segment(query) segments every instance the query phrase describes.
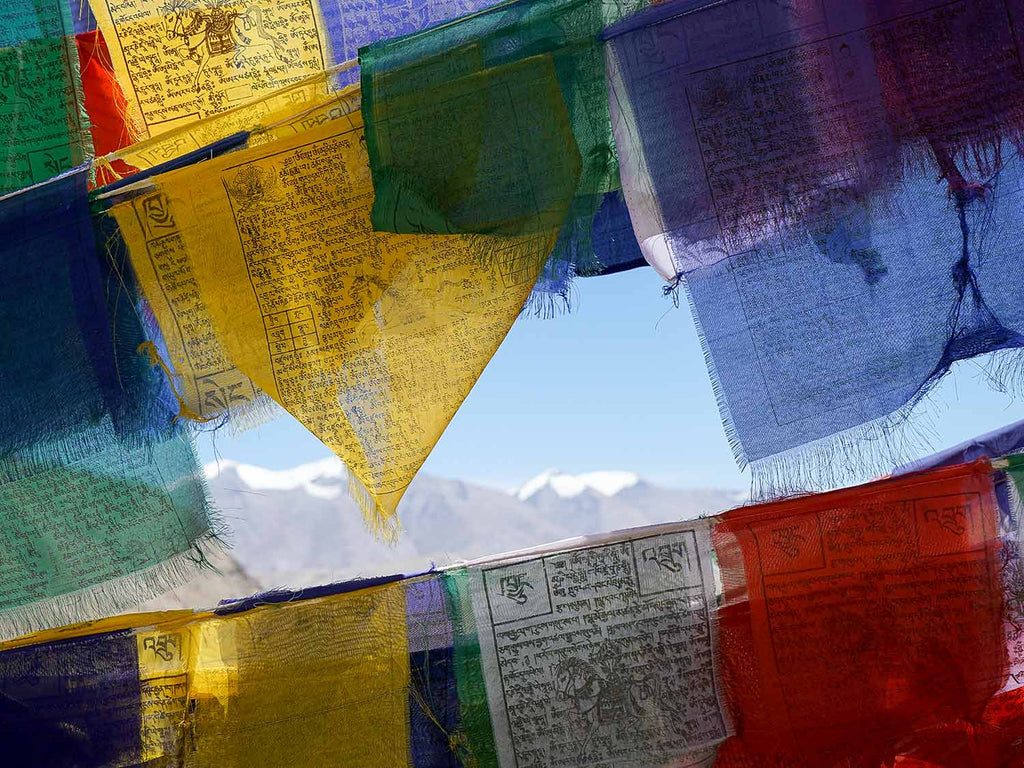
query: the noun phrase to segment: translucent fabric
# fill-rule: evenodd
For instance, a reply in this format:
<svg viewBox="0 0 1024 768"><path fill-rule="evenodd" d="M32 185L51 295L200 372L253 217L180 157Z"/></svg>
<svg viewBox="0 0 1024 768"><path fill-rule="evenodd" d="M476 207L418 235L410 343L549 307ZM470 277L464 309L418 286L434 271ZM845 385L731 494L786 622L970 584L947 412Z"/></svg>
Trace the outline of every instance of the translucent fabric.
<svg viewBox="0 0 1024 768"><path fill-rule="evenodd" d="M375 194L372 222L381 231L523 235L549 228L553 219L545 201L561 198L562 190L571 186L576 194L567 218L557 220L562 229L548 278L603 270L595 255L594 220L607 193L619 187L606 96L603 51L595 37L607 23L635 9L640 4L604 4L596 0L521 1L504 3L422 32L375 43L360 50L367 142ZM517 65L539 54L551 55L572 128L571 139L535 129L530 142L510 149L508 136L516 127L534 125L540 117L527 71ZM543 218L535 218L538 200ZM572 169L581 161L578 179Z"/></svg>
<svg viewBox="0 0 1024 768"><path fill-rule="evenodd" d="M406 589L406 614L410 675L409 698L409 732L412 768L459 768L459 734L461 727L461 710L454 658L452 617L448 610L442 576L409 582Z"/></svg>
<svg viewBox="0 0 1024 768"><path fill-rule="evenodd" d="M0 736L5 746L5 759L11 765L62 768L69 766L134 766L140 764L142 755L139 740L142 712L140 705L141 683L138 671L135 637L131 631L120 630L37 645L29 645L0 653Z"/></svg>
<svg viewBox="0 0 1024 768"><path fill-rule="evenodd" d="M416 717L443 724L459 709L437 680L451 679L449 636L436 628L447 621L436 576L368 587L346 583L320 588L316 598L294 594L280 603L249 605L230 612L143 614L38 634L0 649L1 728L13 738L5 743L47 766L227 766L389 768L449 765L435 738L416 727ZM426 662L430 678L420 676Z"/></svg>
<svg viewBox="0 0 1024 768"><path fill-rule="evenodd" d="M913 756L945 731L982 721L988 703L1007 678L1007 657L1002 635L1003 593L999 567L1000 546L990 464L979 461L829 493L733 510L720 517L712 532L725 590L719 621L726 694L737 722L737 736L722 747L717 764L724 766L890 766L895 755ZM941 765L970 765L947 753Z"/></svg>
<svg viewBox="0 0 1024 768"><path fill-rule="evenodd" d="M454 741L463 765L478 766L482 768L495 768L499 765L482 666L480 640L471 602L469 575L467 570L459 568L444 572L442 579L447 609L451 618L453 633L453 661L460 711L460 727Z"/></svg>
<svg viewBox="0 0 1024 768"><path fill-rule="evenodd" d="M338 0L319 0L326 33L335 61L342 62L357 59L360 48L375 42L424 30L464 15L479 11L496 4L496 0L377 0L356 4ZM358 72L353 70L342 78L347 85L358 81Z"/></svg>
<svg viewBox="0 0 1024 768"><path fill-rule="evenodd" d="M383 576L294 591L281 590L223 602L211 611L126 616L44 632L0 645L0 731L40 765L180 765L397 767L660 766L682 768L1014 768L1024 757L1024 719L1021 715L1020 572L997 528L990 464L981 460L836 492L738 508L710 520L660 525L566 540L414 577ZM1020 462L1011 457L1007 471L1016 477Z"/></svg>
<svg viewBox="0 0 1024 768"><path fill-rule="evenodd" d="M751 464L757 494L833 486L887 471L921 450L909 411L956 362L991 352L1017 349L1024 343L1023 290L1008 276L1018 271L1021 163L1017 149L1024 104L1024 81L1017 44L1024 5L994 0L940 6L921 0L901 2L700 2L676 0L640 14L608 31L611 95L625 196L644 256L665 278L687 290L699 326L724 423L740 465ZM996 380L1011 386L1017 378L1018 353L1005 351L991 370Z"/></svg>
<svg viewBox="0 0 1024 768"><path fill-rule="evenodd" d="M141 136L160 134L263 96L286 85L322 71L331 63L328 44L323 38L316 0L250 0L233 4L188 0L128 0L116 3L91 3L93 15L110 51L113 67L127 99L128 115Z"/></svg>
<svg viewBox="0 0 1024 768"><path fill-rule="evenodd" d="M407 735L409 666L406 636L404 587L396 584L348 593L339 597L274 605L222 618L211 618L194 626L189 637L195 652L189 697L184 765L190 766L310 766L336 765L396 768L409 763L409 744Z"/></svg>
<svg viewBox="0 0 1024 768"><path fill-rule="evenodd" d="M0 195L40 182L82 163L91 155L91 147L82 99L79 64L68 0L9 0L0 7L0 136L4 137L4 159L0 171Z"/></svg>
<svg viewBox="0 0 1024 768"><path fill-rule="evenodd" d="M606 765L638 768L665 764L715 746L732 732L720 693L714 579L708 525L699 522L658 526L588 537L497 558L469 567L470 591L500 766L532 768L555 765L577 768Z"/></svg>
<svg viewBox="0 0 1024 768"><path fill-rule="evenodd" d="M171 368L196 363L211 349L245 377L208 388L223 402L251 382L295 416L344 460L350 472L352 489L374 531L391 536L396 530L395 507L414 475L520 311L551 248L555 232L520 238L485 236L399 236L373 233L368 219L372 192L359 114L333 96L320 112L300 109L273 134L280 137L221 158L153 177L153 186L112 208L140 276L172 269L188 301L168 302L153 292L148 277L139 278L165 328L168 311L191 359L172 358ZM539 57L528 65L553 82L552 62ZM189 307L197 310L186 322L176 322ZM555 97L551 87L538 91Z"/></svg>
<svg viewBox="0 0 1024 768"><path fill-rule="evenodd" d="M137 297L123 253L98 254L93 237L105 238L102 226L95 233L86 192L87 171L83 168L0 200L0 256L7 276L0 289L0 565L0 636L97 616L132 605L187 579L205 560L204 552L215 545L214 521L191 439L173 419L177 410L163 375L150 366L142 324L135 310Z"/></svg>
<svg viewBox="0 0 1024 768"><path fill-rule="evenodd" d="M158 356L168 370L181 404L181 415L195 422L228 422L233 429L243 429L276 414L268 397L241 371L228 360L219 337L211 331L211 317L185 252L186 244L176 229L174 209L176 202L161 196L150 196L134 203L134 216L122 212L124 205L115 210L119 230L131 242L146 241L146 258L135 257L132 265L157 325L152 334L159 345ZM197 152L204 157L246 144L265 143L348 114L359 107L358 90L332 96L336 75L323 72L241 106L122 149L116 155L114 167L126 166L130 172L119 186L129 186L140 171L149 176L172 163L188 165ZM243 137L239 134L263 125L274 126ZM112 186L100 191L104 200L111 199Z"/></svg>
<svg viewBox="0 0 1024 768"><path fill-rule="evenodd" d="M101 157L130 145L135 140L134 129L127 120L126 113L127 103L115 76L109 52L101 34L95 30L76 34L76 44L80 65L85 110L88 114L92 142L96 155ZM110 167L107 162L101 162L96 169L95 184L102 185L111 182L130 171L122 162Z"/></svg>

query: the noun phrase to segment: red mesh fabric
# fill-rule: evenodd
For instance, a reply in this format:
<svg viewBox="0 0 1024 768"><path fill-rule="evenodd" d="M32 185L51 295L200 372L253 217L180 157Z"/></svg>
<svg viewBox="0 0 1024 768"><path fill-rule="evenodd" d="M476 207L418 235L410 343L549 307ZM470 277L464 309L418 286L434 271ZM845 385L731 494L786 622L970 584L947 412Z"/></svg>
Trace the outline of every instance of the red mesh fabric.
<svg viewBox="0 0 1024 768"><path fill-rule="evenodd" d="M106 44L100 32L96 30L76 35L76 39L86 111L89 118L95 155L100 157L130 145L135 140L134 133L126 116L127 102L117 81ZM101 166L97 168L96 183L98 187L118 179L108 167ZM127 175L132 170L121 161L115 161L111 166L118 175Z"/></svg>
<svg viewBox="0 0 1024 768"><path fill-rule="evenodd" d="M899 754L905 768L939 751L948 766L972 765L978 751L965 735L984 728L985 708L1006 677L1006 652L1001 631L1002 591L999 577L996 509L988 462L977 462L819 495L742 508L724 514L712 535L723 576L724 596L720 619L720 647L725 683L738 735L720 749L716 766L785 768L893 766Z"/></svg>

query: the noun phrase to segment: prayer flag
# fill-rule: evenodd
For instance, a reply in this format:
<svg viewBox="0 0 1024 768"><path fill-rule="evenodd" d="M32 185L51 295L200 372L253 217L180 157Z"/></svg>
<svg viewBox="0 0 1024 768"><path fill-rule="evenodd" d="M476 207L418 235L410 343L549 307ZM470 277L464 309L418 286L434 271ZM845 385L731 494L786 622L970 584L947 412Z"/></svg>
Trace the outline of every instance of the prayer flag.
<svg viewBox="0 0 1024 768"><path fill-rule="evenodd" d="M481 657L500 764L524 768L557 765L584 768L597 765L636 766L662 765L722 741L732 732L720 694L716 653L715 589L708 526L702 523L668 525L592 537L495 559L469 568L473 608L480 638Z"/></svg>
<svg viewBox="0 0 1024 768"><path fill-rule="evenodd" d="M469 573L464 567L447 570L442 576L447 608L452 621L453 635L453 660L460 711L460 728L455 741L463 764L488 768L498 768L498 758L483 672L480 640L472 606Z"/></svg>
<svg viewBox="0 0 1024 768"><path fill-rule="evenodd" d="M406 616L410 674L409 697L409 729L413 768L460 768L459 754L461 722L461 710L454 661L452 620L448 609L443 581L439 575L427 579L410 581L406 588Z"/></svg>
<svg viewBox="0 0 1024 768"><path fill-rule="evenodd" d="M1008 669L1002 633L1003 590L1000 582L998 529L989 462L983 460L829 493L734 509L718 518L712 534L725 588L719 623L726 693L737 724L737 736L719 755L722 766L879 766L931 739L933 726L980 722L989 699L1002 687Z"/></svg>
<svg viewBox="0 0 1024 768"><path fill-rule="evenodd" d="M380 231L523 235L550 227L550 217L535 219L538 192L543 214L547 199L560 199L564 187L571 185L576 193L568 215L558 222L562 228L544 289L564 292L568 275L600 272L604 266L595 258L594 221L606 194L619 186L606 93L603 50L596 37L606 23L639 7L641 3L608 4L593 0L517 0L474 13L426 31L374 43L360 50L367 143L375 195L372 216L373 226ZM516 127L534 125L539 117L525 70L509 66L542 53L552 57L572 128L573 143L533 130L531 141L509 148L509 136ZM577 181L571 168L577 151L582 163ZM454 86L458 82L473 83L471 91Z"/></svg>
<svg viewBox="0 0 1024 768"><path fill-rule="evenodd" d="M956 361L1024 346L1024 292L1012 277L1018 270L1022 165L1016 148L1024 115L1024 72L1019 45L1024 8L1017 0L978 0L937 5L923 0L893 3L835 0L818 3L675 0L648 10L607 31L612 106L625 195L644 256L667 279L684 285L694 311L726 430L740 465L751 464L756 495L834 485L888 471L915 453L912 409ZM1020 353L1006 350L991 370L995 379L1013 383Z"/></svg>
<svg viewBox="0 0 1024 768"><path fill-rule="evenodd" d="M129 117L143 135L157 135L259 97L321 71L331 62L320 24L316 0L250 0L229 4L204 0L104 0L92 3L92 9L111 56L113 67L127 99Z"/></svg>
<svg viewBox="0 0 1024 768"><path fill-rule="evenodd" d="M0 723L8 756L32 756L35 765L92 767L141 765L308 766L342 765L357 768L397 768L416 765L410 729L410 705L417 695L412 687L406 625L420 633L418 614L405 614L410 592L424 581L409 580L350 591L346 584L320 589L320 596L254 606L224 614L186 611L118 617L88 625L47 632L10 644L0 652Z"/></svg>
<svg viewBox="0 0 1024 768"><path fill-rule="evenodd" d="M202 620L191 629L195 656L189 663L190 677L185 754L189 765L243 766L272 765L317 768L330 764L367 768L398 768L409 765L409 662L405 623L405 587L397 583L319 599L270 605L247 612Z"/></svg>
<svg viewBox="0 0 1024 768"><path fill-rule="evenodd" d="M132 631L122 630L17 648L0 653L0 738L4 745L5 760L10 765L58 768L69 766L132 766L142 763L139 736L143 713L140 705L141 685L135 651L136 641Z"/></svg>
<svg viewBox="0 0 1024 768"><path fill-rule="evenodd" d="M78 58L68 0L5 0L0 9L0 136L5 137L5 159L0 172L0 195L43 181L84 162L92 154L84 110Z"/></svg>
<svg viewBox="0 0 1024 768"><path fill-rule="evenodd" d="M189 355L171 359L174 376L193 377L204 408L211 391L221 407L237 392L251 400L255 388L276 400L340 456L350 470L351 487L375 532L395 532L394 510L406 487L521 310L554 240L554 230L525 237L469 236L415 237L373 233L368 222L372 192L360 116L332 96L323 121L304 108L274 135L285 136L250 148L153 178L154 186L113 208L145 291L164 327L170 313ZM551 58L540 56L516 65L532 72L549 119L565 125ZM208 384L200 377L219 357L243 377ZM182 296L160 299L157 274L173 268ZM183 311L196 310L187 322L177 322Z"/></svg>

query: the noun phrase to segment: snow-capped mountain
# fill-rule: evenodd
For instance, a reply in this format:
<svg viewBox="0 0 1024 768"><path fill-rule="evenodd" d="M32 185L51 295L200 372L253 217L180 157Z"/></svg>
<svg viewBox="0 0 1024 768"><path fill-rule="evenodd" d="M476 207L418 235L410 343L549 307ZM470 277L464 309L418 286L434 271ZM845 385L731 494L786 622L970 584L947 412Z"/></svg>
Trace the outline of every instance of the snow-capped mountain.
<svg viewBox="0 0 1024 768"><path fill-rule="evenodd" d="M513 492L519 500L525 501L546 488L550 488L560 498L573 498L587 491L593 491L608 497L614 496L622 490L636 485L640 480L638 474L622 471L601 471L575 475L571 475L552 469L544 472L529 480Z"/></svg>
<svg viewBox="0 0 1024 768"><path fill-rule="evenodd" d="M238 579L240 575L251 577L263 588L310 585L360 575L415 572L461 560L491 555L579 535L674 520L689 519L737 505L744 495L728 490L671 490L655 486L628 472L608 471L569 475L554 471L545 472L511 492L420 474L413 482L398 508L404 531L394 547L377 541L366 531L359 510L347 493L347 474L340 460L331 458L280 471L224 460L205 468L214 502L231 530L231 548L226 568L231 577L220 597L237 597L239 588L254 583ZM195 593L207 601L218 588L207 586Z"/></svg>

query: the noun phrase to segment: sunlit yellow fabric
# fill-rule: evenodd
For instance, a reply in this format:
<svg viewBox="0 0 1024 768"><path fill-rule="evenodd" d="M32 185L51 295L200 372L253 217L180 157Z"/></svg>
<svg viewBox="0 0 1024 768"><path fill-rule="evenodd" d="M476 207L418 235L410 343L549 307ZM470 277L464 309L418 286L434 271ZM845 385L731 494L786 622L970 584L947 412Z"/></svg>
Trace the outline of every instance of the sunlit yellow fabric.
<svg viewBox="0 0 1024 768"><path fill-rule="evenodd" d="M115 616L92 621L83 622L28 634L9 640L0 642L0 652L20 647L40 644L104 633L157 625L167 626L192 620L198 615L193 610L176 610L174 611L139 613Z"/></svg>
<svg viewBox="0 0 1024 768"><path fill-rule="evenodd" d="M241 131L252 131L258 127L265 129L253 138L261 143L323 122L333 114L346 114L358 108L360 92L355 86L336 91L334 85L343 68L335 68L327 72L319 72L200 120L183 124L117 151L116 158L139 170L147 169Z"/></svg>
<svg viewBox="0 0 1024 768"><path fill-rule="evenodd" d="M135 634L138 658L141 760L146 761L179 757L186 743L185 734L189 731L182 725L187 723L189 708L189 684L191 672L198 650L198 640L204 623L195 621L185 622L168 620L151 627L139 628ZM180 765L180 759L170 759L170 765ZM209 619L213 614L204 614Z"/></svg>
<svg viewBox="0 0 1024 768"><path fill-rule="evenodd" d="M49 642L64 641L87 647L89 638L127 633L128 644L97 645L98 650L80 657L117 676L136 666L138 670L138 734L126 739L124 755L138 749L138 760L145 765L298 768L334 765L350 768L402 768L410 763L409 697L411 683L406 609L408 582L395 583L322 597L261 606L226 615L180 611L120 616L31 635L0 646L2 651L33 645L43 655ZM117 713L131 723L135 705ZM118 679L117 683L131 695L132 683ZM96 659L95 653L115 654Z"/></svg>
<svg viewBox="0 0 1024 768"><path fill-rule="evenodd" d="M121 616L38 633L1 645L0 651L129 630L133 634L138 663L141 761L157 765L238 767L267 766L295 768L336 765L348 768L400 768L410 763L409 708L410 669L406 609L406 583L397 583L313 599L269 605L223 616L208 612L179 611ZM112 669L125 659L110 658Z"/></svg>
<svg viewBox="0 0 1024 768"><path fill-rule="evenodd" d="M215 338L231 364L302 422L349 466L353 490L375 532L394 533L394 512L402 494L509 329L525 301L554 242L555 231L528 237L400 235L373 232L368 218L373 194L360 115L351 111L313 128L316 120L290 126L296 134L154 178L156 189L113 209L149 298L145 263L165 230L180 239L166 269L186 270L211 322L177 323L186 344L200 336ZM550 57L538 56L521 65L533 68L551 116L571 140L567 116Z"/></svg>
<svg viewBox="0 0 1024 768"><path fill-rule="evenodd" d="M258 386L229 360L218 335L213 332L211 318L205 303L206 294L200 291L179 227L176 209L182 202L163 195L148 195L133 201L131 214L124 205L115 210L120 228L127 242L137 244L132 264L160 328L169 359L164 361L182 404L182 415L209 420L228 414L232 428L240 429L262 421L267 414L264 397ZM343 119L359 109L358 86L335 93L329 88L334 74L321 73L248 104L141 142L119 152L118 157L137 169L146 169L243 130L253 132L249 145L263 144L336 119Z"/></svg>
<svg viewBox="0 0 1024 768"><path fill-rule="evenodd" d="M317 0L246 0L233 3L198 3L187 0L114 0L92 3L93 12L109 48L115 71L127 99L129 114L142 135L156 135L223 111L322 70L331 63L327 43L320 37L323 27Z"/></svg>
<svg viewBox="0 0 1024 768"><path fill-rule="evenodd" d="M408 711L409 666L405 622L405 587L398 583L339 596L262 607L242 614L206 620L198 628L190 696L185 764L189 766L279 766L319 768L328 764L356 768L399 768L409 764Z"/></svg>

